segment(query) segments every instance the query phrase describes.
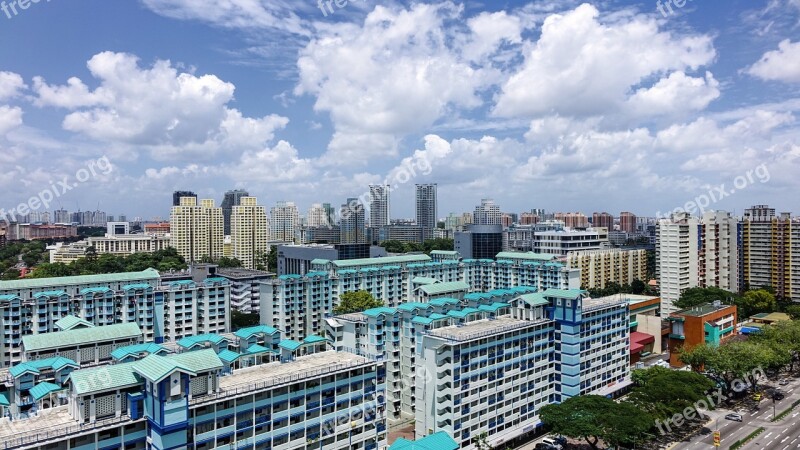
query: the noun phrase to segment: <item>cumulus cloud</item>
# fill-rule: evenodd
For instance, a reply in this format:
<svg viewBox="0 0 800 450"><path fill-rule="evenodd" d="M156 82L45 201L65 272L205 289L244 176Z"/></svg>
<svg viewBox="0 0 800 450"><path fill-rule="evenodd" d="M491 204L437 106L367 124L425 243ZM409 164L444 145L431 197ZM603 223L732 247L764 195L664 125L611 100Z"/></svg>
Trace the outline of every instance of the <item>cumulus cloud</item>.
<svg viewBox="0 0 800 450"><path fill-rule="evenodd" d="M6 71L0 71L0 101L6 101L19 95L27 86L24 82L23 78L18 74Z"/></svg>
<svg viewBox="0 0 800 450"><path fill-rule="evenodd" d="M123 53L103 52L92 57L87 65L92 75L100 84L95 90L90 90L82 80L74 77L69 79L66 85L51 85L38 76L34 81L35 103L41 107L54 106L70 110L63 122L64 129L87 136L98 141L144 147L150 149L155 158L167 159L186 154L196 157L208 157L223 149L236 152L261 147L273 138L276 130L286 126L288 119L274 115L257 118L244 117L240 112L227 106L234 98L235 86L212 75L197 75L179 71L168 61L158 60L149 68L141 68L137 56Z"/></svg>
<svg viewBox="0 0 800 450"><path fill-rule="evenodd" d="M779 43L778 50L770 51L764 54L760 60L747 69L747 73L764 80L771 81L778 81L790 83L796 83L800 82L800 41L793 44L789 38Z"/></svg>
<svg viewBox="0 0 800 450"><path fill-rule="evenodd" d="M23 113L19 107L13 107L6 105L0 105L0 136L4 135L9 131L21 125Z"/></svg>
<svg viewBox="0 0 800 450"><path fill-rule="evenodd" d="M666 31L660 31L658 22L651 17L621 15L617 19L606 17L607 21L601 20L599 11L595 6L584 4L574 10L561 14L550 15L544 22L540 38L531 48L522 67L504 83L494 111L496 115L506 117L557 114L569 116L588 116L612 113L621 110L632 89L654 76L679 71L695 70L712 62L716 54L709 35L675 35ZM634 107L644 101L657 102L660 108L669 107L698 89L697 83L687 83L684 74L658 81L649 94L647 89L637 92L642 96L634 101ZM714 82L706 79L705 98L713 97ZM688 88L689 94L683 93Z"/></svg>

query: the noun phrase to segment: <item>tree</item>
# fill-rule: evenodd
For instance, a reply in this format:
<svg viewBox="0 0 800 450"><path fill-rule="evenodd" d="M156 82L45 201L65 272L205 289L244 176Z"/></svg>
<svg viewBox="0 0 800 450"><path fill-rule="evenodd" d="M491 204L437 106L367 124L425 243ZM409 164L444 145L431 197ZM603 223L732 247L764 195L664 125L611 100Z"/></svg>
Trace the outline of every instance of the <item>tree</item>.
<svg viewBox="0 0 800 450"><path fill-rule="evenodd" d="M569 437L577 439L583 439L594 449L598 449L598 443L601 439L606 445L617 445L631 443L652 427L653 422L651 417L646 413L630 403L618 403L605 397L593 395L571 397L560 404L550 404L541 408L540 415L542 422L551 427L554 432Z"/></svg>
<svg viewBox="0 0 800 450"><path fill-rule="evenodd" d="M737 302L740 316L745 317L750 317L755 314L767 312L773 312L776 310L777 304L775 296L765 289L747 291Z"/></svg>
<svg viewBox="0 0 800 450"><path fill-rule="evenodd" d="M631 292L634 294L639 295L644 294L647 288L646 284L641 280L635 278L631 284Z"/></svg>
<svg viewBox="0 0 800 450"><path fill-rule="evenodd" d="M757 388L758 379L755 375L766 369L776 369L788 365L791 361L791 355L787 352L779 351L764 342L754 341L735 341L716 347L705 345L698 346L689 351L681 352L680 360L689 364L696 370L701 367L724 382L724 390L728 391L733 388L734 379L751 381L753 389Z"/></svg>
<svg viewBox="0 0 800 450"><path fill-rule="evenodd" d="M778 354L784 353L790 358L790 370L793 371L795 362L800 356L800 322L795 321L777 322L776 323L762 329L762 331L752 335L751 340L771 347Z"/></svg>
<svg viewBox="0 0 800 450"><path fill-rule="evenodd" d="M222 257L217 260L216 264L221 268L239 268L243 267L243 263L239 259L235 258L227 257Z"/></svg>
<svg viewBox="0 0 800 450"><path fill-rule="evenodd" d="M698 288L690 288L683 291L679 299L674 304L677 308L684 309L688 309L702 304L711 303L718 300L725 304L735 304L740 297L736 294L716 287L712 287Z"/></svg>
<svg viewBox="0 0 800 450"><path fill-rule="evenodd" d="M347 314L357 312L362 312L369 309L376 308L384 306L384 303L375 299L368 291L360 291L348 292L341 294L339 304L334 309L334 314Z"/></svg>
<svg viewBox="0 0 800 450"><path fill-rule="evenodd" d="M6 270L5 270L0 277L0 279L5 280L15 280L19 278L20 276L20 271L14 268L10 268Z"/></svg>
<svg viewBox="0 0 800 450"><path fill-rule="evenodd" d="M790 305L785 308L785 313L789 315L793 320L800 320L800 305Z"/></svg>
<svg viewBox="0 0 800 450"><path fill-rule="evenodd" d="M433 250L454 251L454 239L432 239L424 242L423 247L426 254L430 254Z"/></svg>
<svg viewBox="0 0 800 450"><path fill-rule="evenodd" d="M267 256L267 271L269 271L277 273L278 269L278 255L277 246L274 245L270 247L270 250Z"/></svg>
<svg viewBox="0 0 800 450"><path fill-rule="evenodd" d="M706 397L708 390L714 387L715 383L699 373L682 371L675 371L657 366L651 369L635 371L638 386L633 389L628 397L628 401L654 417L669 417L682 412L685 408L690 407L696 402Z"/></svg>
<svg viewBox="0 0 800 450"><path fill-rule="evenodd" d="M253 314L243 313L236 310L231 310L231 324L233 331L248 327L257 326L260 322L260 318L259 314Z"/></svg>

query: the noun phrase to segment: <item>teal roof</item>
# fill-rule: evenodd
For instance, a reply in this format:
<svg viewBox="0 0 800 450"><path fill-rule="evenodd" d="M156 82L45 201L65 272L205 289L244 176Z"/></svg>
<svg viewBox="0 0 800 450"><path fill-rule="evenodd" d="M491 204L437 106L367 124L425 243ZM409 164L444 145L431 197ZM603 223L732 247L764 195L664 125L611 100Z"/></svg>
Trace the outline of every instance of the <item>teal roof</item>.
<svg viewBox="0 0 800 450"><path fill-rule="evenodd" d="M302 276L294 274L286 274L288 275L283 275L279 276L279 279L282 280L298 280L302 279Z"/></svg>
<svg viewBox="0 0 800 450"><path fill-rule="evenodd" d="M247 354L253 355L254 354L259 354L273 351L263 346L256 344L250 346L247 350Z"/></svg>
<svg viewBox="0 0 800 450"><path fill-rule="evenodd" d="M502 252L496 255L496 259L513 260L543 261L552 261L558 258L558 255L540 253L524 252Z"/></svg>
<svg viewBox="0 0 800 450"><path fill-rule="evenodd" d="M532 306L548 306L549 302L542 293L532 293L526 294L517 297L526 303Z"/></svg>
<svg viewBox="0 0 800 450"><path fill-rule="evenodd" d="M445 315L439 314L434 313L427 317L418 316L413 319L412 322L415 323L427 325L439 320L448 319L449 317Z"/></svg>
<svg viewBox="0 0 800 450"><path fill-rule="evenodd" d="M412 283L417 284L433 284L438 282L438 280L434 278L426 277L416 277L412 279Z"/></svg>
<svg viewBox="0 0 800 450"><path fill-rule="evenodd" d="M58 290L54 291L47 291L35 293L33 297L37 299L41 297L60 297L67 294L65 291L61 290Z"/></svg>
<svg viewBox="0 0 800 450"><path fill-rule="evenodd" d="M449 311L448 314L450 316L460 318L464 318L471 314L475 313L479 313L482 312L478 309L472 308L466 308L460 311Z"/></svg>
<svg viewBox="0 0 800 450"><path fill-rule="evenodd" d="M0 393L0 406L10 406L10 403L7 397L4 393Z"/></svg>
<svg viewBox="0 0 800 450"><path fill-rule="evenodd" d="M311 271L306 274L306 277L310 278L317 277L324 277L328 276L328 273L327 272L317 271Z"/></svg>
<svg viewBox="0 0 800 450"><path fill-rule="evenodd" d="M229 339L217 334L210 333L208 334L203 334L194 336L190 336L183 338L178 341L178 345L184 348L189 349L201 344L210 343L217 345L229 341Z"/></svg>
<svg viewBox="0 0 800 450"><path fill-rule="evenodd" d="M64 331L24 336L22 339L24 348L26 352L44 350L103 341L119 340L137 338L141 338L142 332L137 323L125 323L121 324L108 325L90 328L81 328Z"/></svg>
<svg viewBox="0 0 800 450"><path fill-rule="evenodd" d="M455 256L460 254L456 251L432 250L431 253L433 255L440 255Z"/></svg>
<svg viewBox="0 0 800 450"><path fill-rule="evenodd" d="M429 303L410 302L406 302L408 303L403 303L397 306L397 309L403 311L410 312L416 309L422 309L426 310L432 307Z"/></svg>
<svg viewBox="0 0 800 450"><path fill-rule="evenodd" d="M57 321L55 325L63 331L70 330L80 326L88 328L94 327L93 324L81 318L72 315L68 315Z"/></svg>
<svg viewBox="0 0 800 450"><path fill-rule="evenodd" d="M154 383L158 383L176 371L180 371L194 375L197 373L184 366L174 359L158 355L152 354L142 359L133 363L133 369L141 376Z"/></svg>
<svg viewBox="0 0 800 450"><path fill-rule="evenodd" d="M429 301L429 304L435 306L441 306L441 307L460 304L459 303L461 302L457 299L451 298L437 298L439 299L434 299Z"/></svg>
<svg viewBox="0 0 800 450"><path fill-rule="evenodd" d="M9 294L3 294L1 295L0 296L0 301L11 301L19 298L18 296Z"/></svg>
<svg viewBox="0 0 800 450"><path fill-rule="evenodd" d="M22 375L29 372L37 375L41 372L39 370L31 365L25 363L21 363L14 366L9 369L9 372L13 378L17 378Z"/></svg>
<svg viewBox="0 0 800 450"><path fill-rule="evenodd" d="M194 372L201 373L222 369L223 365L220 359L213 349L205 349L201 350L168 355L167 358L175 361L180 365Z"/></svg>
<svg viewBox="0 0 800 450"><path fill-rule="evenodd" d="M57 286L92 285L113 283L131 281L158 281L159 275L157 270L151 268L140 272L132 272L111 274L87 275L52 278L27 278L18 280L4 281L0 281L0 292L9 290L34 289L41 288L45 289Z"/></svg>
<svg viewBox="0 0 800 450"><path fill-rule="evenodd" d="M218 354L218 357L224 362L228 364L232 363L242 356L242 355L236 352L232 351L228 349L225 349Z"/></svg>
<svg viewBox="0 0 800 450"><path fill-rule="evenodd" d="M296 341L290 340L283 340L279 342L279 347L293 351L296 350L302 346L302 344Z"/></svg>
<svg viewBox="0 0 800 450"><path fill-rule="evenodd" d="M364 311L363 314L370 317L376 317L382 314L394 315L397 311L396 309L387 307L378 307L380 308L375 308Z"/></svg>
<svg viewBox="0 0 800 450"><path fill-rule="evenodd" d="M566 289L568 290L560 289L548 289L542 294L547 297L566 299L575 299L581 296L586 292L582 290L578 289Z"/></svg>
<svg viewBox="0 0 800 450"><path fill-rule="evenodd" d="M126 358L130 356L136 356L144 353L151 354L160 354L169 352L167 349L160 345L153 343L145 343L141 344L137 344L118 348L111 353L112 358L118 361Z"/></svg>
<svg viewBox="0 0 800 450"><path fill-rule="evenodd" d="M29 390L30 395L37 401L45 397L51 393L65 389L65 388L59 385L47 382L41 382Z"/></svg>
<svg viewBox="0 0 800 450"><path fill-rule="evenodd" d="M278 330L272 327L267 326L263 325L240 329L233 334L240 338L244 339L248 339L256 335L261 334L272 335L279 332Z"/></svg>
<svg viewBox="0 0 800 450"><path fill-rule="evenodd" d="M303 341L303 343L308 344L315 344L323 342L326 342L326 339L322 338L322 337L314 335L308 335Z"/></svg>
<svg viewBox="0 0 800 450"><path fill-rule="evenodd" d="M129 363L115 364L92 368L79 370L71 373L69 379L78 395L82 395L97 392L119 389L140 384L141 380L139 376L134 370L134 364L138 364L138 361Z"/></svg>
<svg viewBox="0 0 800 450"><path fill-rule="evenodd" d="M324 259L315 259L311 261L312 266L313 265L324 265L330 263L330 260Z"/></svg>
<svg viewBox="0 0 800 450"><path fill-rule="evenodd" d="M467 300L480 300L492 298L492 295L485 293L469 293L463 297Z"/></svg>
<svg viewBox="0 0 800 450"><path fill-rule="evenodd" d="M484 311L497 312L499 309L508 307L511 306L505 303L494 303L491 305L482 305L477 308L481 311Z"/></svg>
<svg viewBox="0 0 800 450"><path fill-rule="evenodd" d="M364 266L378 266L382 265L426 262L430 262L431 258L426 255L400 255L400 256L373 258L346 260L339 260L331 262L338 268L348 268Z"/></svg>
<svg viewBox="0 0 800 450"><path fill-rule="evenodd" d="M152 289L152 286L148 284L144 283L140 283L138 284L129 284L122 286L122 289L126 291L133 290L143 290Z"/></svg>
<svg viewBox="0 0 800 450"><path fill-rule="evenodd" d="M81 290L80 293L81 295L94 294L99 294L97 293L103 294L108 293L113 291L110 288L106 287L94 287L92 288L86 288Z"/></svg>
<svg viewBox="0 0 800 450"><path fill-rule="evenodd" d="M59 371L67 367L71 367L76 369L80 367L76 362L71 359L59 356L38 360L30 361L18 364L9 369L9 373L15 378L29 372L38 375L42 370L51 369L55 371Z"/></svg>
<svg viewBox="0 0 800 450"><path fill-rule="evenodd" d="M449 436L446 432L441 431L422 438L415 441L410 441L403 438L398 438L393 445L389 446L389 450L457 450L459 447L455 440Z"/></svg>
<svg viewBox="0 0 800 450"><path fill-rule="evenodd" d="M470 285L468 283L461 281L457 281L455 282L439 283L431 285L422 285L419 289L429 295L436 295L449 293L461 291L467 291L470 289Z"/></svg>

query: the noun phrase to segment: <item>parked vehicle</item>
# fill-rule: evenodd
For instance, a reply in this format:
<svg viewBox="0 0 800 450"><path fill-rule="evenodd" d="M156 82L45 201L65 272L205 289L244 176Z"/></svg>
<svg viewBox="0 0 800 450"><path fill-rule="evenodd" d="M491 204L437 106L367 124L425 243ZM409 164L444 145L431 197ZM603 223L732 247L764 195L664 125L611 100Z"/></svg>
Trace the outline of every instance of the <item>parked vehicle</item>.
<svg viewBox="0 0 800 450"><path fill-rule="evenodd" d="M537 443L534 449L537 450L557 450L556 448L551 445L543 443Z"/></svg>
<svg viewBox="0 0 800 450"><path fill-rule="evenodd" d="M784 386L788 384L789 382L786 378L782 378L784 379L779 380L778 384L782 386Z"/></svg>
<svg viewBox="0 0 800 450"><path fill-rule="evenodd" d="M725 419L733 421L741 422L744 420L743 419L742 415L733 413L732 413L725 415Z"/></svg>
<svg viewBox="0 0 800 450"><path fill-rule="evenodd" d="M555 449L560 450L564 447L563 446L556 438L547 437L542 440L542 443L550 446Z"/></svg>

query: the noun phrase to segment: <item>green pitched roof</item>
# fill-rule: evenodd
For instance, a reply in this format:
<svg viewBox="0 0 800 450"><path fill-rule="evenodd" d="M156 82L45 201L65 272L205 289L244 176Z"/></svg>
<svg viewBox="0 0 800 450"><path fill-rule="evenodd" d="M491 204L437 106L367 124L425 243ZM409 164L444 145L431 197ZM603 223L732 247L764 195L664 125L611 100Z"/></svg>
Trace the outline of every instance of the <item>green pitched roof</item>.
<svg viewBox="0 0 800 450"><path fill-rule="evenodd" d="M221 344L223 342L229 341L229 339L217 334L210 333L208 334L203 334L194 336L190 336L183 338L178 341L178 345L184 348L189 349L197 345L207 343L211 343L217 345Z"/></svg>
<svg viewBox="0 0 800 450"><path fill-rule="evenodd" d="M145 358L134 363L133 368L139 375L154 383L158 383L176 371L180 371L188 373L192 375L196 375L196 373L187 367L184 366L174 359L152 354Z"/></svg>
<svg viewBox="0 0 800 450"><path fill-rule="evenodd" d="M247 350L247 354L253 355L255 354L259 354L268 352L272 352L271 351L270 349L260 345L256 344L250 346Z"/></svg>
<svg viewBox="0 0 800 450"><path fill-rule="evenodd" d="M412 283L417 284L434 284L438 282L439 280L429 277L416 277L412 279Z"/></svg>
<svg viewBox="0 0 800 450"><path fill-rule="evenodd" d="M532 306L549 306L549 300L545 299L543 293L531 293L529 294L525 294L518 297L517 298Z"/></svg>
<svg viewBox="0 0 800 450"><path fill-rule="evenodd" d="M421 262L430 262L431 258L426 255L400 255L400 256L373 258L346 260L338 260L331 263L338 268L345 268L365 266L376 266L392 264L397 264Z"/></svg>
<svg viewBox="0 0 800 450"><path fill-rule="evenodd" d="M70 330L80 326L88 328L94 327L93 324L81 318L72 315L68 315L57 321L55 325L63 331Z"/></svg>
<svg viewBox="0 0 800 450"><path fill-rule="evenodd" d="M99 392L124 388L129 386L138 385L142 382L138 374L134 370L134 365L139 361L135 362L109 365L93 368L79 370L71 373L69 379L78 395L82 395L95 392Z"/></svg>
<svg viewBox="0 0 800 450"><path fill-rule="evenodd" d="M548 289L542 293L545 297L549 297L565 299L575 299L579 297L586 292L582 290L578 289Z"/></svg>
<svg viewBox="0 0 800 450"><path fill-rule="evenodd" d="M456 305L460 303L461 302L457 299L451 298L437 298L439 299L434 299L429 301L429 304L436 306L444 307L445 306Z"/></svg>
<svg viewBox="0 0 800 450"><path fill-rule="evenodd" d="M201 350L181 353L169 355L168 358L174 360L179 364L194 372L201 373L221 369L223 365L220 359L213 349L205 349Z"/></svg>
<svg viewBox="0 0 800 450"><path fill-rule="evenodd" d="M429 303L410 302L406 302L408 303L403 303L397 306L397 309L403 311L410 312L416 309L421 309L426 310L432 307Z"/></svg>
<svg viewBox="0 0 800 450"><path fill-rule="evenodd" d="M255 335L260 334L264 334L271 335L279 332L278 330L272 327L266 326L264 325L254 326L255 327L244 328L239 330L234 333L237 337L244 339L248 339Z"/></svg>
<svg viewBox="0 0 800 450"><path fill-rule="evenodd" d="M22 339L25 351L37 351L63 347L102 341L118 340L136 338L141 338L142 332L137 323L126 323L120 324L108 325L90 328L81 328L64 331L24 336Z"/></svg>
<svg viewBox="0 0 800 450"><path fill-rule="evenodd" d="M505 303L494 303L491 305L482 305L477 308L481 311L497 312L499 309L509 307L509 305Z"/></svg>
<svg viewBox="0 0 800 450"><path fill-rule="evenodd" d="M118 348L111 353L112 358L116 360L121 360L131 356L145 353L150 354L160 354L169 352L167 349L160 345L153 343L144 343L142 344L137 344Z"/></svg>
<svg viewBox="0 0 800 450"><path fill-rule="evenodd" d="M310 335L305 338L304 337L303 343L308 344L315 344L323 342L327 342L325 341L327 340L319 336L314 335Z"/></svg>
<svg viewBox="0 0 800 450"><path fill-rule="evenodd" d="M391 315L395 314L398 311L394 308L384 307L379 307L364 311L363 314L370 317L376 317L382 314L386 314Z"/></svg>
<svg viewBox="0 0 800 450"><path fill-rule="evenodd" d="M466 308L460 311L449 311L447 315L452 316L450 317L464 318L468 316L469 314L478 313L482 312L478 309L474 308Z"/></svg>
<svg viewBox="0 0 800 450"><path fill-rule="evenodd" d="M431 254L440 255L454 256L460 254L456 251L455 251L435 250L431 251Z"/></svg>
<svg viewBox="0 0 800 450"><path fill-rule="evenodd" d="M441 431L422 438L415 441L410 441L403 438L397 439L394 444L389 447L389 450L457 450L459 447L455 440L445 432Z"/></svg>
<svg viewBox="0 0 800 450"><path fill-rule="evenodd" d="M120 282L148 281L149 280L157 281L159 278L159 274L157 270L151 268L140 272L132 272L112 274L90 275L73 276L53 278L27 278L18 280L4 281L0 281L0 292L8 290L35 289L39 288L46 289L55 286L89 285L94 284L104 284Z"/></svg>
<svg viewBox="0 0 800 450"><path fill-rule="evenodd" d="M232 363L242 356L242 355L236 352L232 351L228 349L225 349L218 354L218 357L224 362L228 364Z"/></svg>
<svg viewBox="0 0 800 450"><path fill-rule="evenodd" d="M470 285L468 283L461 281L454 282L440 283L429 285L422 285L419 289L429 295L436 295L449 293L461 291L466 291L470 289Z"/></svg>
<svg viewBox="0 0 800 450"><path fill-rule="evenodd" d="M4 393L0 393L0 406L10 406L10 403L7 397Z"/></svg>
<svg viewBox="0 0 800 450"><path fill-rule="evenodd" d="M551 261L559 257L557 255L540 253L522 252L502 252L496 255L496 259L511 260L543 261Z"/></svg>
<svg viewBox="0 0 800 450"><path fill-rule="evenodd" d="M47 382L41 382L30 389L29 394L37 401L43 398L53 392L59 391L64 389L62 386L55 384Z"/></svg>
<svg viewBox="0 0 800 450"><path fill-rule="evenodd" d="M290 340L283 340L279 342L279 347L293 351L296 350L302 346L302 344L296 341Z"/></svg>

